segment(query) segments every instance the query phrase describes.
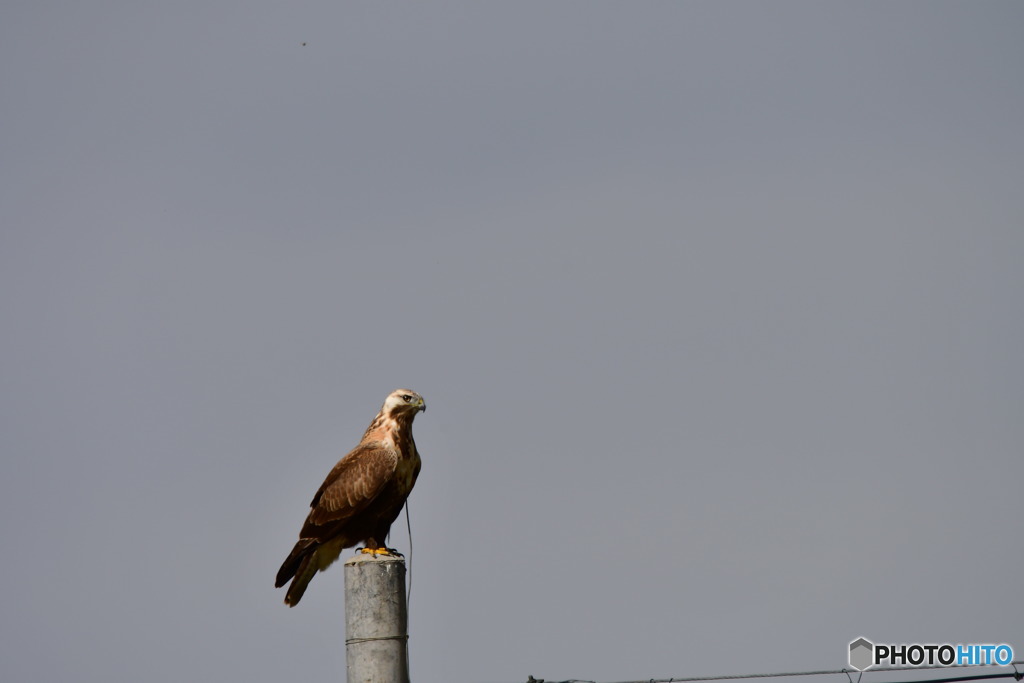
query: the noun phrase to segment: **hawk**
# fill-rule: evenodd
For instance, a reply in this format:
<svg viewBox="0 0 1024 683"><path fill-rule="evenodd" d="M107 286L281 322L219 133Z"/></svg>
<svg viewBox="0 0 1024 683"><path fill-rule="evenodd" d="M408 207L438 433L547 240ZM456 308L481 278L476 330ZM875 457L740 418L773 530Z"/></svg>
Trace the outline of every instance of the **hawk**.
<svg viewBox="0 0 1024 683"><path fill-rule="evenodd" d="M300 532L298 541L277 573L275 587L281 587L291 580L284 602L291 607L298 603L313 576L331 565L345 548L364 542L363 553L397 555L397 551L386 548L385 543L392 524L398 516L413 487L422 464L414 442L411 429L415 414L426 409L424 398L414 390L398 389L389 395L363 435L360 443L334 466L312 499L310 512Z"/></svg>

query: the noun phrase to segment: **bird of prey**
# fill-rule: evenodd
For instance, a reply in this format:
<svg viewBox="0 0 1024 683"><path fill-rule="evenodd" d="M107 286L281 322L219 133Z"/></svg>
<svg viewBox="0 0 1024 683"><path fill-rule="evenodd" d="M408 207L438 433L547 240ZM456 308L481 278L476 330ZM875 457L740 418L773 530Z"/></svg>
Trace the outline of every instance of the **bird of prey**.
<svg viewBox="0 0 1024 683"><path fill-rule="evenodd" d="M278 572L275 585L281 587L291 580L284 603L295 607L316 572L324 570L336 560L343 549L364 543L363 553L394 555L399 553L384 546L392 524L399 514L413 487L422 464L413 439L411 427L415 414L426 409L424 398L414 390L398 389L390 394L365 432L359 444L335 465L312 499L310 512L300 532L298 541Z"/></svg>

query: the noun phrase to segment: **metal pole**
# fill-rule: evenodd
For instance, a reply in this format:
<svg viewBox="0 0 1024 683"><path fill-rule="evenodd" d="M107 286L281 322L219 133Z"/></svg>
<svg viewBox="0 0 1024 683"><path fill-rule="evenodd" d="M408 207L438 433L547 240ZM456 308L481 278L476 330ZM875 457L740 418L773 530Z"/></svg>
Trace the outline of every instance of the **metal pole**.
<svg viewBox="0 0 1024 683"><path fill-rule="evenodd" d="M347 683L408 683L407 610L405 587L406 566L404 559L397 557L378 557L368 554L359 553L344 563L345 594Z"/></svg>

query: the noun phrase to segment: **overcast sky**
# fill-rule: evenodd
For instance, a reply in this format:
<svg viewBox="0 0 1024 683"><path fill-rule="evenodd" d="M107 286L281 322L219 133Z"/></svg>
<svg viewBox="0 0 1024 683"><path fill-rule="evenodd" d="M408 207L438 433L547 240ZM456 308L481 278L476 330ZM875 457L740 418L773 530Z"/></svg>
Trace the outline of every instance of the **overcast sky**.
<svg viewBox="0 0 1024 683"><path fill-rule="evenodd" d="M325 473L352 447L391 389L417 389L430 407L414 424L424 466L412 498L411 668L416 683L613 680L844 668L848 642L1010 643L1024 659L1024 620L1021 616L1024 500L1024 3L723 3L47 2L9 0L0 11L0 525L6 596L0 614L0 680L15 682L271 682L345 679L342 567L317 576L295 610L272 585ZM409 553L403 519L390 540Z"/></svg>

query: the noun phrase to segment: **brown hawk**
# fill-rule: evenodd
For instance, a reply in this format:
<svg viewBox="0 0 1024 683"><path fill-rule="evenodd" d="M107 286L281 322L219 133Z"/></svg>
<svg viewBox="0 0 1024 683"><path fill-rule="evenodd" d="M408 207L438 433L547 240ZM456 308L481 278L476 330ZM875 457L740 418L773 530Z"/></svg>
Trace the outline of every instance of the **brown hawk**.
<svg viewBox="0 0 1024 683"><path fill-rule="evenodd" d="M275 586L280 587L291 580L285 599L287 606L297 605L315 572L325 570L338 558L342 550L362 542L366 545L361 551L376 554L398 554L384 546L391 526L399 514L413 487L421 466L421 461L414 442L411 429L415 415L426 408L423 396L411 390L399 389L390 394L365 432L359 444L335 465L312 499L310 512L299 534L300 538L278 572Z"/></svg>

